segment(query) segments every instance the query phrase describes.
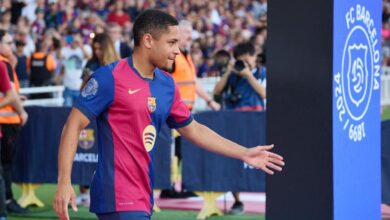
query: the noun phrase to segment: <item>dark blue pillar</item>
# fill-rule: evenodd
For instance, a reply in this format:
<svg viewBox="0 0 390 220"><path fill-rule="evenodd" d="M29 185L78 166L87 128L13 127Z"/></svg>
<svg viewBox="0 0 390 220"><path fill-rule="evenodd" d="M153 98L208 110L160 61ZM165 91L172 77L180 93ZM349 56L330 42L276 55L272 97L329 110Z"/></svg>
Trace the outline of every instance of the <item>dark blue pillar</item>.
<svg viewBox="0 0 390 220"><path fill-rule="evenodd" d="M380 183L380 104L381 26L382 0L337 0L329 1L315 0L307 1L301 0L293 1L273 0L268 2L269 29L268 33L269 45L268 50L267 133L267 143L275 143L276 151L285 157L286 165L284 172L267 178L267 204L266 214L267 220L304 219L328 220L369 219L380 219L381 188Z"/></svg>

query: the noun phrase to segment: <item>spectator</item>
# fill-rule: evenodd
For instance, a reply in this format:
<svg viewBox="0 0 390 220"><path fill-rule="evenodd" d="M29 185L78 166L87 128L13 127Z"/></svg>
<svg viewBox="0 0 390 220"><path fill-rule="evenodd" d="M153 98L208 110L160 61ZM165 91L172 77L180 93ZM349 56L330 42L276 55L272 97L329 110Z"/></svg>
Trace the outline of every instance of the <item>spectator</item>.
<svg viewBox="0 0 390 220"><path fill-rule="evenodd" d="M64 61L61 52L62 48L59 34L55 32L52 37L53 44L51 50L51 54L53 57L55 61L56 65L53 76L53 81L55 85L61 85L62 83L62 78L64 70Z"/></svg>
<svg viewBox="0 0 390 220"><path fill-rule="evenodd" d="M58 9L58 5L56 1L51 0L47 2L50 4L48 5L49 9L44 17L45 22L45 26L48 28L52 28L56 29L63 19L61 16L63 15L61 14L60 14Z"/></svg>
<svg viewBox="0 0 390 220"><path fill-rule="evenodd" d="M36 52L34 52L28 62L28 66L30 71L30 82L32 87L48 86L53 84L53 74L56 67L55 61L52 55L48 53L50 46L51 48L51 43L49 39L44 40L46 41L38 41L36 47ZM42 97L40 93L39 95L33 97L38 98L48 97L50 95L46 94Z"/></svg>
<svg viewBox="0 0 390 220"><path fill-rule="evenodd" d="M265 0L261 0L257 1L253 1L252 6L253 6L252 9L253 16L257 19L260 20L261 17L267 14L267 1Z"/></svg>
<svg viewBox="0 0 390 220"><path fill-rule="evenodd" d="M74 101L78 96L80 92L79 92L82 82L81 78L83 67L87 61L91 56L92 51L90 45L84 45L81 37L79 33L74 33L65 37L68 45L61 49L61 53L63 58L64 66L64 73L63 82L65 87L64 96L64 106L72 106Z"/></svg>
<svg viewBox="0 0 390 220"><path fill-rule="evenodd" d="M0 28L4 30L7 30L9 32L13 31L12 30L11 15L12 17L11 11L12 10L8 9L3 12L2 11L1 18L1 24Z"/></svg>
<svg viewBox="0 0 390 220"><path fill-rule="evenodd" d="M115 23L123 27L125 24L130 22L130 18L128 14L124 12L124 5L123 0L118 0L114 2L114 8L112 12L108 15L107 20L108 23Z"/></svg>
<svg viewBox="0 0 390 220"><path fill-rule="evenodd" d="M118 24L114 23L110 23L109 25L108 23L108 32L111 39L114 43L114 46L116 51L120 56L122 58L128 57L131 53L132 52L130 47L129 47L128 43L122 40L122 29Z"/></svg>
<svg viewBox="0 0 390 220"><path fill-rule="evenodd" d="M34 52L35 52L35 44L33 39L29 33L30 28L29 23L29 22L26 17L21 17L18 21L17 28L16 26L17 31L15 37L16 41L24 42L26 44L25 45L23 53L28 57Z"/></svg>
<svg viewBox="0 0 390 220"><path fill-rule="evenodd" d="M32 29L31 29L35 40L40 40L43 38L43 34L46 26L44 18L44 9L38 7L35 12L36 14L36 19L32 24Z"/></svg>
<svg viewBox="0 0 390 220"><path fill-rule="evenodd" d="M37 8L41 8L41 9L45 8L45 0L25 0L26 5L22 10L22 16L23 16L27 17L29 21L35 21L36 19L36 13L35 13Z"/></svg>
<svg viewBox="0 0 390 220"><path fill-rule="evenodd" d="M250 110L261 111L265 110L266 89L265 88L266 81L265 80L265 68L259 68L257 62L257 54L256 56L254 45L250 43L241 43L236 46L234 50L234 57L236 60L233 67L231 65L214 88L214 94L217 95L225 94L224 102L227 109L238 110Z"/></svg>
<svg viewBox="0 0 390 220"><path fill-rule="evenodd" d="M109 13L109 11L107 7L106 6L106 1L104 0L96 0L98 1L94 1L95 11L99 17L103 20L106 20Z"/></svg>
<svg viewBox="0 0 390 220"><path fill-rule="evenodd" d="M29 77L27 69L27 56L23 53L25 45L26 44L22 41L17 41L15 42L16 48L16 52L15 54L17 58L17 64L15 68L20 84L20 87L23 88L29 87Z"/></svg>
<svg viewBox="0 0 390 220"><path fill-rule="evenodd" d="M11 22L12 24L16 24L19 18L20 17L21 17L22 10L26 5L24 1L17 0L19 1L12 1L11 6L11 11L12 15Z"/></svg>
<svg viewBox="0 0 390 220"><path fill-rule="evenodd" d="M115 50L114 45L110 37L109 37L106 33L96 34L92 41L92 57L87 63L84 68L83 74L82 77L83 83L81 87L82 88L83 88L85 84L89 79L92 73L102 66L107 65L114 62L115 61L119 60L120 58L116 51Z"/></svg>
<svg viewBox="0 0 390 220"><path fill-rule="evenodd" d="M141 0L135 1L137 0L127 0L126 3L127 9L126 9L131 21L134 21L140 12L142 9L143 11L143 3L145 3Z"/></svg>

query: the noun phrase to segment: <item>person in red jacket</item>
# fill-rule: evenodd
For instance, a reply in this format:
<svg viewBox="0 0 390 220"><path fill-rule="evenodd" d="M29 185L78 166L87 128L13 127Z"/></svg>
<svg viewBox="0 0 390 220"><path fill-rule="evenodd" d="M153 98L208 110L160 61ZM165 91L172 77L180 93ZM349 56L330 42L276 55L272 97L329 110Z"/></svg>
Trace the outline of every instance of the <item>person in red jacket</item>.
<svg viewBox="0 0 390 220"><path fill-rule="evenodd" d="M122 0L119 0L114 3L114 10L108 15L107 19L107 23L116 23L122 27L127 23L130 23L130 18L128 14L124 12L123 7L124 9L124 4Z"/></svg>

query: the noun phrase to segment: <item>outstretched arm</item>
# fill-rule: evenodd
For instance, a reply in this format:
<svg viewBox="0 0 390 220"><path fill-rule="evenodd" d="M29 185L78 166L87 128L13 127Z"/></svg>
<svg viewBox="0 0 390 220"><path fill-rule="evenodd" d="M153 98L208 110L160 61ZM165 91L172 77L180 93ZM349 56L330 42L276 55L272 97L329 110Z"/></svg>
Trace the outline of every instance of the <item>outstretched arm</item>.
<svg viewBox="0 0 390 220"><path fill-rule="evenodd" d="M82 129L86 127L89 123L89 119L82 113L76 108L73 108L63 129L59 148L58 159L58 187L54 199L53 206L56 212L61 220L69 220L68 209L68 204L71 200L73 210L77 211L76 201L75 200L76 198L75 193L71 184L71 175L72 165L75 153L77 149L79 135Z"/></svg>
<svg viewBox="0 0 390 220"><path fill-rule="evenodd" d="M246 148L222 137L207 127L193 120L190 124L182 128L177 129L179 133L188 139L195 144L200 146L204 149L230 157L242 160L248 164L257 168L261 169L269 174L274 174L273 170L280 171L282 170L282 166L284 166L283 158L280 155L267 151L273 148L273 145L265 146L259 146L252 148Z"/></svg>

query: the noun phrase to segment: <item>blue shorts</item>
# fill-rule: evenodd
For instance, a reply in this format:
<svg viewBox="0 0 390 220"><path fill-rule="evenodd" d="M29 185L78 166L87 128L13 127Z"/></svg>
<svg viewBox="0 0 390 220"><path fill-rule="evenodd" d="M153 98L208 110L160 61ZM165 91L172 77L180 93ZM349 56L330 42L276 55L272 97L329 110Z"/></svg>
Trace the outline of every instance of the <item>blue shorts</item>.
<svg viewBox="0 0 390 220"><path fill-rule="evenodd" d="M111 213L97 214L98 219L101 220L150 220L151 218L151 217L148 213L139 211L129 211L127 212L115 212Z"/></svg>

